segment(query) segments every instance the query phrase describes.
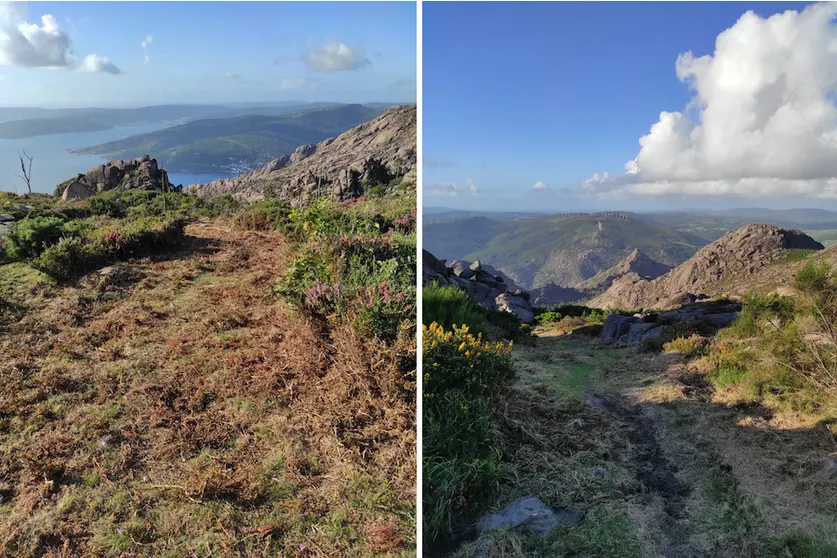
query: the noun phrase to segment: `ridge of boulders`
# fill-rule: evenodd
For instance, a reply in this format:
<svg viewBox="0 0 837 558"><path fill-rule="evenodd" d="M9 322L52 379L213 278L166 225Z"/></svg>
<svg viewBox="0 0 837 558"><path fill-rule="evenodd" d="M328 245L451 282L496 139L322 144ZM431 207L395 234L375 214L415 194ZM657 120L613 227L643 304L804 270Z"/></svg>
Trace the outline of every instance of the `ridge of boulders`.
<svg viewBox="0 0 837 558"><path fill-rule="evenodd" d="M424 286L433 283L443 286L454 286L466 292L479 305L489 310L497 310L512 313L524 324L535 324L534 314L530 301L530 293L521 289L509 278L491 266L477 260L473 262L462 260L453 260L449 266L446 260L437 258L427 250L423 250L422 279Z"/></svg>

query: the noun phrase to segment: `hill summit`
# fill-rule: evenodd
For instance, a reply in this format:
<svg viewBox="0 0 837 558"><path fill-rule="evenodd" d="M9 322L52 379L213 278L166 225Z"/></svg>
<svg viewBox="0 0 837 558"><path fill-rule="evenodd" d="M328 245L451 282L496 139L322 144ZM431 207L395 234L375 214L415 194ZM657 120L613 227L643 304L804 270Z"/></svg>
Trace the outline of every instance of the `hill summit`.
<svg viewBox="0 0 837 558"><path fill-rule="evenodd" d="M822 250L824 246L800 230L780 228L770 224L749 224L725 235L701 249L692 257L668 273L650 281L635 274L627 274L614 281L608 290L590 302L591 306L610 308L664 307L677 304L690 294L697 293L711 295L730 294L723 291L724 284L742 277L752 277L771 263L787 257L791 250Z"/></svg>
<svg viewBox="0 0 837 558"><path fill-rule="evenodd" d="M379 117L355 127L336 137L327 139L315 145L300 145L294 152L275 159L265 166L250 173L193 186L200 197L229 194L244 200L260 199L267 196L290 202L294 205L304 205L321 196L342 200L361 196L373 187L387 188L416 171L416 105L392 107Z"/></svg>

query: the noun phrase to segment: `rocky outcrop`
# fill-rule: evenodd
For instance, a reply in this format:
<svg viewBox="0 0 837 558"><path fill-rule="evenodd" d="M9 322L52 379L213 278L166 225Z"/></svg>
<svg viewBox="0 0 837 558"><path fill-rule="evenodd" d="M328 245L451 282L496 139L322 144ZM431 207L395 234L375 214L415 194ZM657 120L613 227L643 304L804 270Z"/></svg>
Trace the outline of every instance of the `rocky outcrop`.
<svg viewBox="0 0 837 558"><path fill-rule="evenodd" d="M139 159L111 161L105 164L93 167L83 174L79 174L74 178L67 181L58 186L58 192L64 201L77 201L105 191L116 189L135 189L168 191L172 189L166 171L158 167L157 160L145 155Z"/></svg>
<svg viewBox="0 0 837 558"><path fill-rule="evenodd" d="M689 330L703 334L712 334L719 329L730 326L738 317L741 309L740 303L725 300L696 302L668 312L639 314L631 316L612 314L608 316L602 329L602 340L607 343L625 345L633 347L640 347L652 341L662 342L670 340Z"/></svg>
<svg viewBox="0 0 837 558"><path fill-rule="evenodd" d="M393 107L379 117L317 144L300 146L294 153L279 157L260 169L240 176L192 186L197 194L201 197L228 194L244 200L260 199L268 196L289 202L295 206L302 206L320 197L328 197L334 200L343 200L362 196L373 187L385 187L397 181L415 182L417 128L416 123L416 105Z"/></svg>
<svg viewBox="0 0 837 558"><path fill-rule="evenodd" d="M769 264L786 256L792 249L822 250L824 246L801 231L785 229L765 224L750 224L727 234L698 251L692 258L666 274L650 281L634 272L614 280L609 289L588 304L602 308L669 308L694 301L701 295L727 295L732 293L722 292L724 282L735 279L740 280L755 276Z"/></svg>
<svg viewBox="0 0 837 558"><path fill-rule="evenodd" d="M663 275L672 270L673 266L657 262L635 248L627 257L612 267L597 274L580 285L579 288L583 289L592 295L605 291L617 280L625 276L635 276L645 279L654 279Z"/></svg>
<svg viewBox="0 0 837 558"><path fill-rule="evenodd" d="M444 286L455 286L465 291L479 304L487 309L504 311L514 314L522 323L533 324L535 320L529 293L520 289L492 267L479 261L469 262L456 259L449 267L444 259L438 259L426 250L422 251L422 276L423 284L435 283Z"/></svg>

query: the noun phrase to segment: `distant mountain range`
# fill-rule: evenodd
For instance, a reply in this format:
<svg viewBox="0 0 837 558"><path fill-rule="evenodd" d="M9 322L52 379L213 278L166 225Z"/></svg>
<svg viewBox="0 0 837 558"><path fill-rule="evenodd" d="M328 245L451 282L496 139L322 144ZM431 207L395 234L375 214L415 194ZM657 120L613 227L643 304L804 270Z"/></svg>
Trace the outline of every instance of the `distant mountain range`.
<svg viewBox="0 0 837 558"><path fill-rule="evenodd" d="M291 153L300 145L313 144L334 136L380 115L385 109L358 105L334 105L275 115L242 115L223 118L205 118L155 131L97 145L76 149L74 153L103 155L109 159L132 159L148 154L157 159L161 166L172 172L202 173L223 171L244 172L262 165L281 155Z"/></svg>
<svg viewBox="0 0 837 558"><path fill-rule="evenodd" d="M246 115L273 115L288 114L314 108L341 105L346 103L284 101L277 102L218 104L209 105L193 104L177 104L130 108L95 108L49 109L30 107L0 107L0 139L14 139L56 134L99 131L125 125L182 121L191 121L203 118L230 118ZM367 103L367 108L384 109L395 105L390 103Z"/></svg>
<svg viewBox="0 0 837 558"><path fill-rule="evenodd" d="M769 223L781 227L802 229L826 246L837 241L837 212L814 209L769 210L757 208L695 212L617 213L540 215L509 212L500 213L473 212L436 208L424 220L423 231L424 247L434 254L447 259L478 260L489 262L524 288L531 290L538 304L551 304L585 299L607 290L613 281L630 271L636 277L654 278L663 274L671 267L683 264L699 250L724 235L749 223Z"/></svg>
<svg viewBox="0 0 837 558"><path fill-rule="evenodd" d="M433 253L451 259L480 260L488 262L512 278L519 285L528 289L554 284L563 287L576 287L603 271L617 264L637 249L657 263L669 265L677 265L695 253L705 242L700 238L676 229L640 220L628 214L605 213L557 215L494 220L482 217L424 225L424 246Z"/></svg>

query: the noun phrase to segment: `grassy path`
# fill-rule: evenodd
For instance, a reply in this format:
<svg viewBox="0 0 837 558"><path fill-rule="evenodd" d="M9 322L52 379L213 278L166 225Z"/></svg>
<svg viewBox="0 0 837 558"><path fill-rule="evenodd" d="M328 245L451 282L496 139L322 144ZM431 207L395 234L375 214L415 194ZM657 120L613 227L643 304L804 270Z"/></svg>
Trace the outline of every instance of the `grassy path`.
<svg viewBox="0 0 837 558"><path fill-rule="evenodd" d="M541 330L535 347L515 347L517 378L498 413L510 467L496 507L519 497L535 495L554 508L572 508L583 512L586 520L574 527L560 527L545 537L509 532L494 535L492 541L475 541L458 550L457 556L515 557L519 556L684 557L837 557L837 475L823 473L822 466L837 446L828 428L799 414L778 413L759 405L736 402L732 394L715 391L702 373L677 355L651 355L603 345L596 339Z"/></svg>
<svg viewBox="0 0 837 558"><path fill-rule="evenodd" d="M107 278L96 272L71 284L21 288L21 308L0 323L0 556L414 556L415 475L413 417L393 370L395 356L343 326L316 325L297 315L271 291L290 257L289 243L279 234L237 230L223 221L205 221L188 226L188 245L178 253L130 262ZM17 265L0 271L0 280L35 281L38 276Z"/></svg>

